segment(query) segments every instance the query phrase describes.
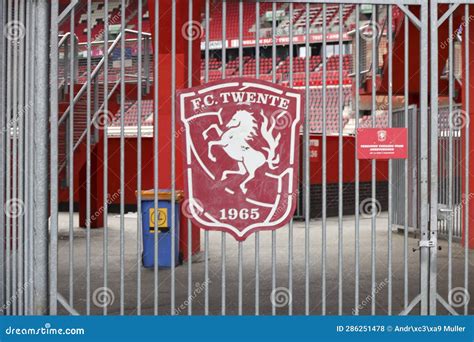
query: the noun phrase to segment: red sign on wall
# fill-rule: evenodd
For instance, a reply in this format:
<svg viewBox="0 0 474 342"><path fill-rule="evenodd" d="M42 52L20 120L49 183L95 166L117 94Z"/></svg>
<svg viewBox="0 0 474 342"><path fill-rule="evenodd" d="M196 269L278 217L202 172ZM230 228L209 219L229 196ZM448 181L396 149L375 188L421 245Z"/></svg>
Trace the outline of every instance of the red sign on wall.
<svg viewBox="0 0 474 342"><path fill-rule="evenodd" d="M359 128L357 131L357 155L358 159L380 159L384 160L391 159L407 159L407 149L408 139L407 128Z"/></svg>
<svg viewBox="0 0 474 342"><path fill-rule="evenodd" d="M304 100L302 92L270 83L244 78L234 78L211 83L198 87L179 91L177 98L177 106L182 126L181 133L184 139L186 184L185 189L185 209L194 223L204 229L230 232L237 240L245 240L252 232L260 230L272 230L286 225L293 215L297 202L299 142L300 127L303 120L303 106Z"/></svg>

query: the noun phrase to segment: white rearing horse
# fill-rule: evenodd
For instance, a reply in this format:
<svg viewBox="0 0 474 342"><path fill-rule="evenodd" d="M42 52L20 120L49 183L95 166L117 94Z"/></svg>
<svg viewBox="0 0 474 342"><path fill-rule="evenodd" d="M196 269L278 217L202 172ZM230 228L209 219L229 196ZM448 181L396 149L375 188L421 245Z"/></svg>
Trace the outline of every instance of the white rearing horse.
<svg viewBox="0 0 474 342"><path fill-rule="evenodd" d="M266 163L272 169L276 168L275 164L279 164L279 156L275 156L275 149L278 145L281 136L279 134L274 138L271 133L274 127L274 122L269 131L268 126L268 119L261 113L263 117L262 134L270 148L262 148L268 152L268 158L263 153L252 148L247 142L251 140L257 135L256 130L258 126L254 117L250 112L243 110L239 110L233 116L226 126L227 130L223 132L217 124L210 125L202 134L207 141L209 131L214 128L221 140L213 141L208 142L208 156L211 161L216 162L216 159L212 152L213 146L221 146L226 153L233 159L237 161L238 166L238 170L227 170L223 172L221 180L225 180L230 175L243 175L247 173L248 177L239 185L243 193L247 192L246 184L255 177L256 170Z"/></svg>

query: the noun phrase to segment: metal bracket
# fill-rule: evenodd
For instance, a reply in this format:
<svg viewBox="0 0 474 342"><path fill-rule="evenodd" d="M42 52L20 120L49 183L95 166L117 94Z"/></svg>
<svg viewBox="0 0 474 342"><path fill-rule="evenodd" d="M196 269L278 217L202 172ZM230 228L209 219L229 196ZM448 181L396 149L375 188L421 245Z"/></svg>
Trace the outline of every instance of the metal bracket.
<svg viewBox="0 0 474 342"><path fill-rule="evenodd" d="M415 14L408 9L409 8L404 5L398 5L398 6L402 12L406 15L415 26L419 29L421 28L421 20L417 18Z"/></svg>
<svg viewBox="0 0 474 342"><path fill-rule="evenodd" d="M435 239L431 239L429 240L419 240L417 248L413 248L413 252L415 252L420 249L423 248L437 248L437 240Z"/></svg>
<svg viewBox="0 0 474 342"><path fill-rule="evenodd" d="M419 243L419 248L432 248L437 246L437 241L432 239L428 240L420 240Z"/></svg>

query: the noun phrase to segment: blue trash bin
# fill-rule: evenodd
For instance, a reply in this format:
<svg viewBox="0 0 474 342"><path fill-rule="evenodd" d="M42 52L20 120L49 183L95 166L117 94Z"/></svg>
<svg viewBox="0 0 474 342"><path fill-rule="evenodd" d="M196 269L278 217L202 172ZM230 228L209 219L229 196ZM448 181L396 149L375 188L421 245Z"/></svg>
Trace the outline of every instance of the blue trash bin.
<svg viewBox="0 0 474 342"><path fill-rule="evenodd" d="M155 234L158 230L158 267L172 267L171 249L172 241L171 229L172 225L171 214L171 190L159 190L158 195L158 229L155 228L154 207L154 190L141 191L142 201L142 222L143 240L142 263L144 267L149 268L154 267ZM179 257L180 253L179 249L180 215L180 203L184 197L182 191L176 191L176 202L174 220L175 252L174 254L175 266L179 264Z"/></svg>

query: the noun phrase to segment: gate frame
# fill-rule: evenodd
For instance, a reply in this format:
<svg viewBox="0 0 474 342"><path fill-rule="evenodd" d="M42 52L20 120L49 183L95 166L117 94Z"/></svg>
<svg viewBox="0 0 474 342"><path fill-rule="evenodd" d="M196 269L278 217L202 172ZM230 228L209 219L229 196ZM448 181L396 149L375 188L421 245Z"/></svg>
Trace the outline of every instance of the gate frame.
<svg viewBox="0 0 474 342"><path fill-rule="evenodd" d="M430 226L431 241L436 243L430 250L429 260L430 264L429 311L429 315L435 315L438 301L452 316L460 314L437 292L437 251L438 229L437 225L439 213L438 202L438 118L439 105L438 102L439 90L438 55L439 41L438 32L439 28L445 21L449 19L460 6L474 5L474 0L430 0L430 39L431 43L430 48L430 107L431 113L437 113L431 116L430 162L431 172L430 222L435 223ZM469 193L469 122L467 118L465 143L467 148L465 153L464 172L465 182L464 187L461 191L465 194ZM461 219L465 231L469 232L468 222L469 199L466 195L464 204L465 209ZM439 19L438 15L438 5L449 5L450 7ZM464 67L466 78L465 83L469 82L469 63L465 63ZM465 17L464 22L466 25L465 30L467 38L469 39L469 18ZM468 92L466 103L466 115L469 115L469 100L470 96ZM466 258L465 263L468 259L469 241L465 241ZM468 271L466 262L465 271L466 273L465 284L468 283ZM467 302L464 306L464 315L468 314ZM469 50L464 48L465 57L469 57ZM453 101L450 97L450 106L453 105ZM450 70L449 82L451 82L451 72ZM451 112L448 119L451 120ZM463 236L468 236L466 232ZM469 14L469 8L466 13Z"/></svg>
<svg viewBox="0 0 474 342"><path fill-rule="evenodd" d="M412 302L407 310L411 309L420 303L421 315L436 314L436 262L437 250L431 246L432 241L437 242L437 234L436 227L430 227L429 222L437 222L437 187L433 187L434 181L438 179L435 174L431 176L431 193L429 198L428 189L428 180L429 174L428 163L430 159L432 170L437 170L437 153L432 147L436 145L436 131L433 136L433 123L437 130L437 117L432 115L431 121L432 127L430 145L428 140L428 32L429 8L437 10L438 0L433 0L430 5L424 0L307 0L276 0L271 2L298 3L342 4L397 5L405 15L419 29L420 35L420 117L419 134L420 140L420 176L419 180L421 205L420 210L421 232L419 245L420 253L420 293ZM56 245L58 225L57 218L57 173L51 173L51 184L55 184L51 198L53 220L50 222L52 247L50 257L53 264L57 263ZM56 276L57 268L51 267L49 271L54 273L49 285L49 296L55 303L49 303L50 314L57 314L55 295L59 301L61 297L56 290L57 281ZM51 143L51 168L55 167L55 172L57 171L57 133ZM420 6L420 14L418 19L406 6ZM57 51L57 39L52 39L52 51ZM437 90L437 84L431 82L431 90ZM54 18L58 17L57 8L53 8ZM55 110L53 120L57 122L57 114ZM435 57L434 48L432 43L431 52ZM438 108L433 106L433 95L431 98L433 108ZM433 24L430 31L433 35ZM429 145L431 149L431 155L429 155ZM437 35L430 38L437 39ZM51 69L51 76L55 75ZM53 27L58 25L52 22ZM54 60L53 66L58 63ZM430 23L434 22L433 16Z"/></svg>

